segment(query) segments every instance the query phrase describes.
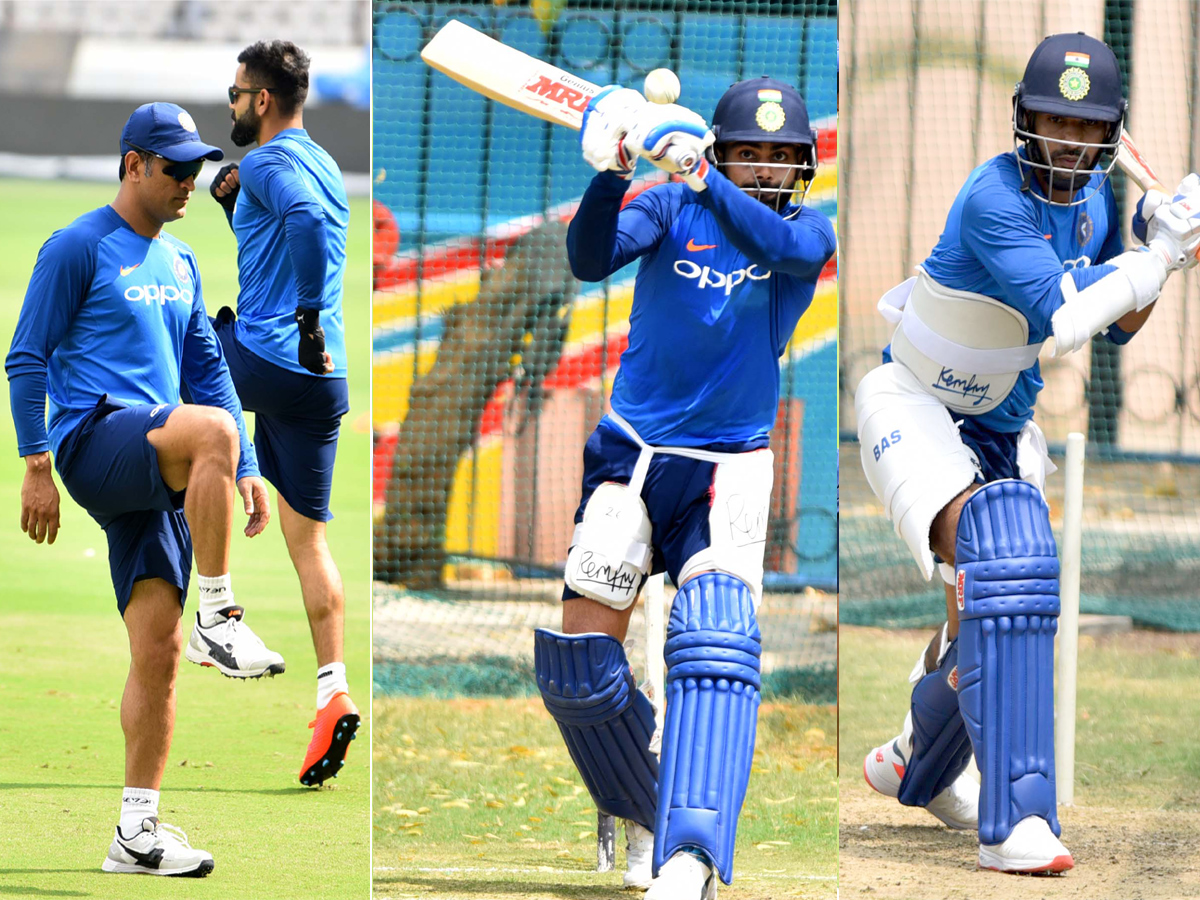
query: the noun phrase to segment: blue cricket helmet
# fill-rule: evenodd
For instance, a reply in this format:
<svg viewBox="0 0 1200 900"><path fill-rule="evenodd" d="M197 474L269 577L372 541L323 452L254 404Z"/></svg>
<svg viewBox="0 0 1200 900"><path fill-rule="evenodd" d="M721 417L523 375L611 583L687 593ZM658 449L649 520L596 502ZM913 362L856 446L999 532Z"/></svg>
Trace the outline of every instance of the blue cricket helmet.
<svg viewBox="0 0 1200 900"><path fill-rule="evenodd" d="M797 146L799 161L797 182L803 182L803 194L815 176L818 162L816 132L811 128L805 102L796 89L779 80L763 76L734 83L721 97L712 116L711 128L717 144L740 142L789 144Z"/></svg>
<svg viewBox="0 0 1200 900"><path fill-rule="evenodd" d="M1102 41L1080 32L1048 36L1040 43L1029 59L1023 78L1016 86L1014 103L1021 112L1037 112L1084 119L1092 119L1112 124L1121 124L1126 112L1127 105L1115 53Z"/></svg>
<svg viewBox="0 0 1200 900"><path fill-rule="evenodd" d="M1084 202L1103 185L1114 166L1127 107L1119 67L1114 53L1104 42L1083 33L1050 35L1040 43L1029 59L1022 79L1015 87L1013 98L1013 118L1014 148L1023 143L1024 153L1016 152L1017 161L1024 173L1026 190L1030 185L1033 173L1038 170L1058 191L1070 191L1072 199L1064 205L1077 205ZM1102 122L1108 126L1102 143L1078 145L1099 151L1089 167L1082 167L1083 157L1071 168L1056 166L1044 156L1043 141L1033 130L1035 113ZM1087 185L1097 171L1104 176L1092 192L1077 198L1076 194ZM1064 203L1030 190L1031 197L1058 205Z"/></svg>

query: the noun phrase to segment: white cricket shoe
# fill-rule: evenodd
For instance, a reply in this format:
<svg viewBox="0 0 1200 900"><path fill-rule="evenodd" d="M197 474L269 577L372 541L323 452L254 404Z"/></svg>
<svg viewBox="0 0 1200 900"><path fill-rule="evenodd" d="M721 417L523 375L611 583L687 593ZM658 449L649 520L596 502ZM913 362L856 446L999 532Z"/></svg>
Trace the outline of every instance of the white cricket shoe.
<svg viewBox="0 0 1200 900"><path fill-rule="evenodd" d="M977 829L978 825L978 807L979 785L971 776L964 772L949 786L932 799L925 809L951 828L963 830ZM880 793L893 798L897 798L907 762L903 749L908 749L911 756L911 739L903 733L891 741L870 751L864 761L864 776L869 786Z"/></svg>
<svg viewBox="0 0 1200 900"><path fill-rule="evenodd" d="M654 842L654 833L632 820L623 820L625 826L627 863L622 885L627 889L647 890L653 882L652 869Z"/></svg>
<svg viewBox="0 0 1200 900"><path fill-rule="evenodd" d="M118 827L102 867L103 871L111 873L142 874L169 876L204 877L214 869L215 863L210 853L190 847L184 832L174 826L159 822L158 817L149 817L143 820L141 831L129 838L124 837Z"/></svg>
<svg viewBox="0 0 1200 900"><path fill-rule="evenodd" d="M243 611L242 607L232 606L220 611L218 622L209 627L201 626L199 612L185 652L187 660L200 665L215 668L229 678L260 678L265 675L274 676L285 672L285 662L281 655L268 649L260 638L242 621Z"/></svg>
<svg viewBox="0 0 1200 900"><path fill-rule="evenodd" d="M678 851L660 868L660 872L645 895L645 900L715 900L717 893L717 876L715 870L695 855L687 851Z"/></svg>
<svg viewBox="0 0 1200 900"><path fill-rule="evenodd" d="M1068 850L1054 835L1045 819L1038 816L1030 816L1018 822L1006 840L998 844L980 845L979 856L979 867L1003 872L1022 874L1045 873L1059 873L1073 868L1074 862Z"/></svg>

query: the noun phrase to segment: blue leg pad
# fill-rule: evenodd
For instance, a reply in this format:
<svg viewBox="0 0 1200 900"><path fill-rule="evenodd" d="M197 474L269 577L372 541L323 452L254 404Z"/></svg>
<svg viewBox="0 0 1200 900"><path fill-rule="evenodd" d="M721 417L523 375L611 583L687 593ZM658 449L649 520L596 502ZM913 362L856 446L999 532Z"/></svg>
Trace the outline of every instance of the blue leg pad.
<svg viewBox="0 0 1200 900"><path fill-rule="evenodd" d="M653 874L677 851L685 847L699 848L708 856L723 882L731 883L736 826L748 784L753 757L760 686L761 635L755 618L752 592L741 580L724 574L706 573L687 580L675 597L668 625L665 652L667 670L665 690L667 704L664 724Z"/></svg>
<svg viewBox="0 0 1200 900"><path fill-rule="evenodd" d="M1045 818L1056 836L1062 832L1056 814L1053 720L1053 649L1059 611L1059 566L1046 503L1037 489L1024 481L1006 480L986 485L968 500L959 519L956 554L957 600L959 611L959 698L962 715L976 752L981 778L979 832L981 844L996 844L1006 839L1020 819L1033 815Z"/></svg>
<svg viewBox="0 0 1200 900"><path fill-rule="evenodd" d="M637 690L623 647L616 639L604 634L568 635L541 628L535 632L535 671L545 706L557 723L571 757L599 811L615 817L632 820L652 831L656 817L658 761L648 747L655 729L654 710L649 700Z"/></svg>
<svg viewBox="0 0 1200 900"><path fill-rule="evenodd" d="M966 768L973 750L959 708L958 685L958 639L951 642L938 668L924 676L914 687L912 695L913 748L902 779L898 799L904 805L924 807L957 779Z"/></svg>

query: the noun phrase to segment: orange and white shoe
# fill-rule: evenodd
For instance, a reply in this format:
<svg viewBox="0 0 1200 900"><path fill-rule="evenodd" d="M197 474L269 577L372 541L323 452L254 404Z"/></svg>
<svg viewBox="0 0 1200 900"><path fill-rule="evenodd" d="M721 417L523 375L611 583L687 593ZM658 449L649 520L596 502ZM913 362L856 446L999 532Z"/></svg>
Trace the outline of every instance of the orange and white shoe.
<svg viewBox="0 0 1200 900"><path fill-rule="evenodd" d="M872 749L864 760L864 777L870 787L883 795L894 798L898 796L907 763L906 751L911 754L911 738L907 727L905 732L883 745ZM962 830L978 828L978 806L979 784L965 771L949 786L932 799L925 809L950 828Z"/></svg>
<svg viewBox="0 0 1200 900"><path fill-rule="evenodd" d="M360 722L359 712L347 693L339 692L318 712L316 718L308 725L314 732L307 751L299 777L300 782L307 786L318 786L328 778L336 777L345 762L345 758L350 742L356 738Z"/></svg>

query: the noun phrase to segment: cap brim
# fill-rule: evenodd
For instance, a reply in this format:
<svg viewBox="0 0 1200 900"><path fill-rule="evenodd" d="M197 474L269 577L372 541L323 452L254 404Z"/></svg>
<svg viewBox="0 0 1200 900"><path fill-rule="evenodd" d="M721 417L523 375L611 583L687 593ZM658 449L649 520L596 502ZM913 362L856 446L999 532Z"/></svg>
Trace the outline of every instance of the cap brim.
<svg viewBox="0 0 1200 900"><path fill-rule="evenodd" d="M1021 103L1022 107L1029 111L1081 119L1090 119L1110 123L1120 122L1120 114L1115 115L1111 107L1102 107L1074 101L1049 99L1022 98Z"/></svg>
<svg viewBox="0 0 1200 900"><path fill-rule="evenodd" d="M214 161L221 161L224 157L224 152L220 148L197 141L186 141L157 150L158 154L174 162L190 162L202 159Z"/></svg>

